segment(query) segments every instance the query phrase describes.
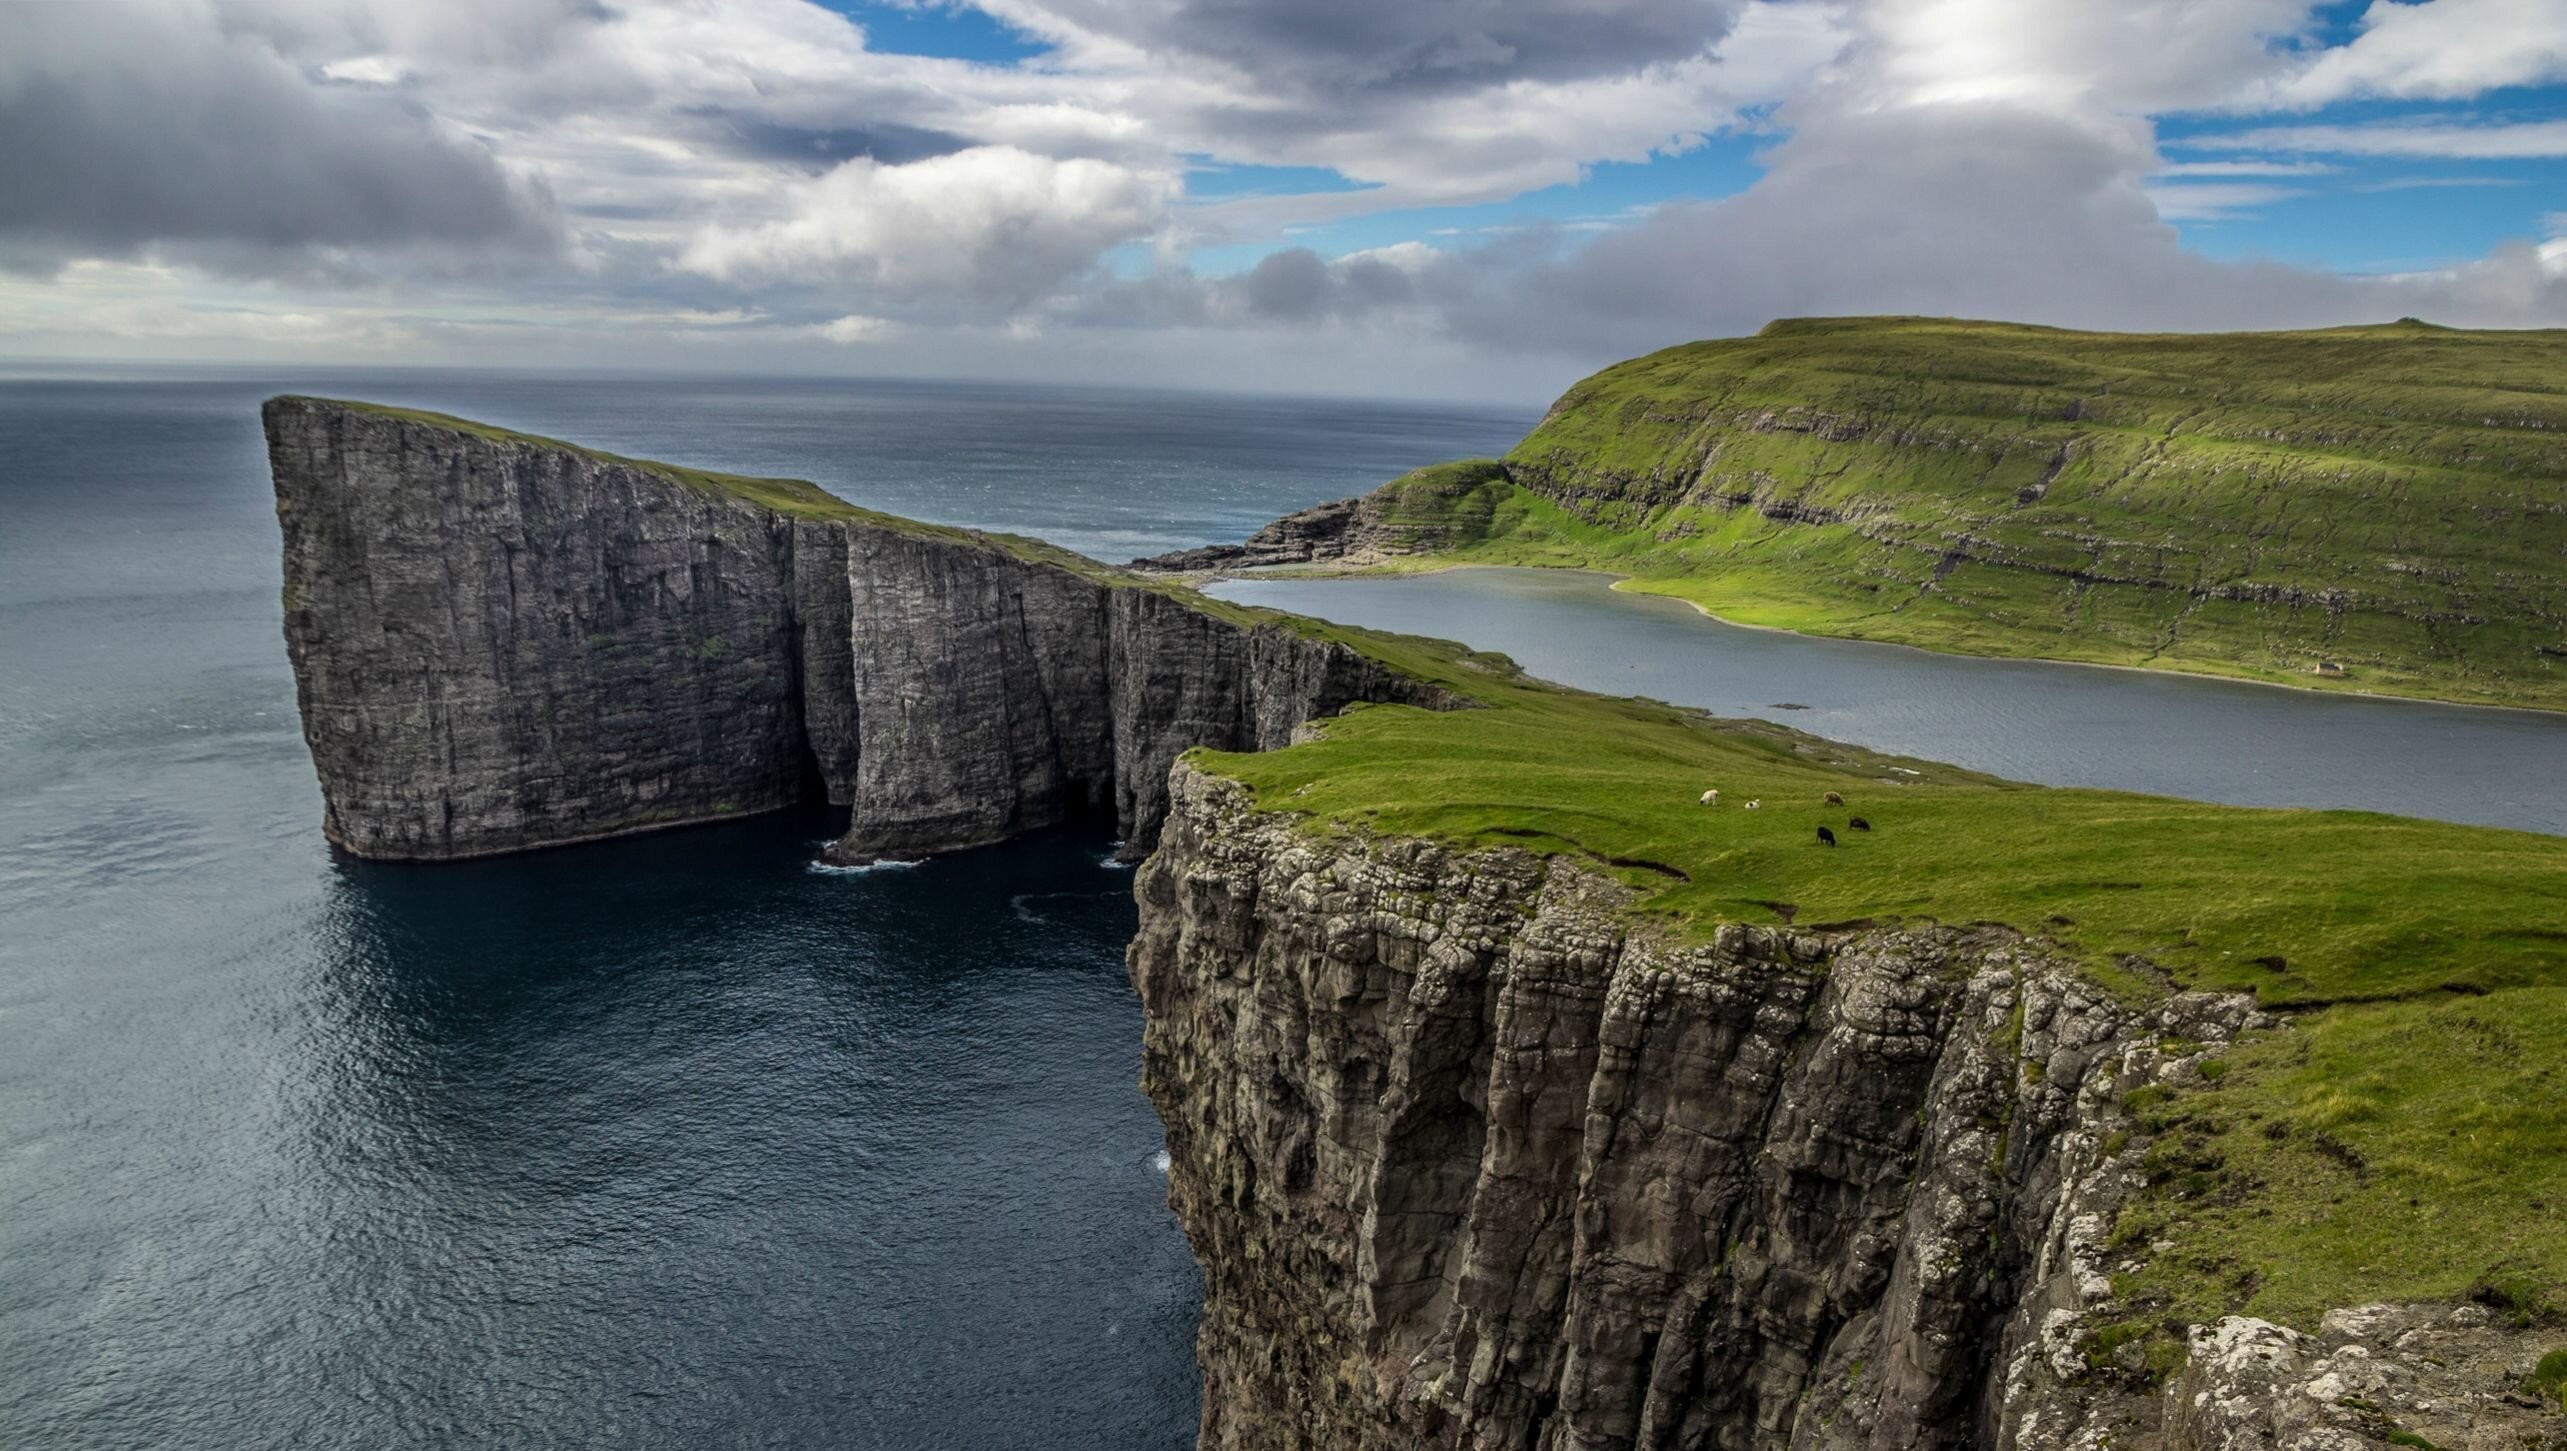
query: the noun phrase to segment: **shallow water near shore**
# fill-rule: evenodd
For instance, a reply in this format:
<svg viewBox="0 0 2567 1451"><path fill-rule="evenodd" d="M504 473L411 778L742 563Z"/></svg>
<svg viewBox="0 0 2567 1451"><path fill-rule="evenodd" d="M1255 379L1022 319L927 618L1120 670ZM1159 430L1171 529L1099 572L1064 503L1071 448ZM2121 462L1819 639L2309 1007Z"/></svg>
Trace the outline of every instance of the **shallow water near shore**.
<svg viewBox="0 0 2567 1451"><path fill-rule="evenodd" d="M445 409L628 453L818 480L860 502L936 520L1041 533L1110 558L1238 536L1278 509L1352 492L1420 462L1507 446L1530 419L1506 413L1072 390L394 373L0 385L0 1447L520 1447L1181 1448L1193 1441L1198 1276L1166 1204L1159 1123L1138 1090L1140 1016L1122 972L1135 909L1103 835L1062 834L891 871L812 871L825 819L779 817L439 868L353 863L328 852L281 639L276 528L255 409L267 393L302 390Z"/></svg>
<svg viewBox="0 0 2567 1451"><path fill-rule="evenodd" d="M2037 783L2127 790L2254 806L2350 808L2567 835L2567 714L2489 709L2292 690L2164 673L1941 655L1894 646L1727 625L1678 600L1611 589L1611 576L1577 571L1472 567L1420 575L1334 578L1242 578L1213 586L1217 596L1362 626L1447 637L1511 655L1533 675L1595 691L1652 697L1725 715L1767 718L1822 736Z"/></svg>

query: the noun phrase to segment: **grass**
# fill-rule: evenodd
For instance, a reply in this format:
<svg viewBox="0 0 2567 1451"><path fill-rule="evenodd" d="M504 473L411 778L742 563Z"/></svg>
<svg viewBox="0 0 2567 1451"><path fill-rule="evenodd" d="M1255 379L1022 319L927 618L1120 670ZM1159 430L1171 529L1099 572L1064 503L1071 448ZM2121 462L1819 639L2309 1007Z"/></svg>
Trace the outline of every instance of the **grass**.
<svg viewBox="0 0 2567 1451"><path fill-rule="evenodd" d="M2171 1321L2196 1321L2241 1312L2311 1329L2327 1308L2371 1300L2491 1298L2531 1322L2554 1318L2567 1295L2567 1115L2567 986L2550 984L2488 994L2334 1008L2231 1050L2219 1081L2146 1108L2158 1138L2148 1155L2149 1185L2125 1212L2115 1234L2147 1263L2118 1288ZM2146 1245L2171 1239L2171 1252L2148 1254Z"/></svg>
<svg viewBox="0 0 2567 1451"><path fill-rule="evenodd" d="M2567 332L2464 332L2411 323L2299 333L2127 336L1926 318L1778 322L1756 337L1685 345L1616 366L1575 385L1499 467L1476 460L1396 480L1375 497L1392 542L1447 561L1612 569L1634 590L1672 595L1739 622L1981 655L2036 656L2482 703L2567 708Z"/></svg>
<svg viewBox="0 0 2567 1451"><path fill-rule="evenodd" d="M2294 1027L2229 1051L2193 1090L2148 1089L2130 1104L2153 1134L2150 1183L2129 1208L2120 1234L2135 1245L2174 1240L2127 1289L2134 1302L2171 1320L2247 1312L2310 1328L2325 1308L2385 1298L2461 1298L2488 1276L2514 1277L2526 1298L2567 1304L2567 1113L2567 839L2358 813L2244 809L2117 793L2022 786L1922 761L1885 757L1758 722L1719 721L1653 702L1593 696L1540 684L1436 644L1337 630L1350 644L1478 697L1486 708L1445 714L1381 705L1326 722L1320 740L1275 753L1196 753L1198 763L1252 786L1260 808L1298 813L1312 833L1399 835L1568 855L1622 879L1641 895L1635 911L1672 935L1699 938L1721 921L2005 923L2046 939L2093 976L2132 999L2180 988L2244 990L2294 1017ZM2182 1344L2148 1319L2150 1366ZM1839 847L1817 844L1819 824L1835 829ZM1723 805L1697 803L1715 785Z"/></svg>

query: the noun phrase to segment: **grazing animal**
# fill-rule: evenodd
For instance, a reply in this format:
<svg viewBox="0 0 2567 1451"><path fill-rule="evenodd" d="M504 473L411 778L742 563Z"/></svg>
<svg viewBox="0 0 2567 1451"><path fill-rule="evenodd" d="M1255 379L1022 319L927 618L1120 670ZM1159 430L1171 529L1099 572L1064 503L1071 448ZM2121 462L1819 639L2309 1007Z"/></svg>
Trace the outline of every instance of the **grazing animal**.
<svg viewBox="0 0 2567 1451"><path fill-rule="evenodd" d="M1761 803L1760 799L1752 799L1744 804L1743 810L1755 810L1760 808Z"/></svg>
<svg viewBox="0 0 2567 1451"><path fill-rule="evenodd" d="M1718 806L1720 793L1716 787L1705 791L1700 798L1701 804L1705 806Z"/></svg>
<svg viewBox="0 0 2567 1451"><path fill-rule="evenodd" d="M1823 825L1817 828L1817 837L1822 846L1833 847L1837 845L1837 838L1831 829Z"/></svg>
<svg viewBox="0 0 2567 1451"><path fill-rule="evenodd" d="M1825 804L1833 806L1840 806L1844 804L1844 799L1840 793L1830 790L1823 795Z"/></svg>
<svg viewBox="0 0 2567 1451"><path fill-rule="evenodd" d="M1872 829L1870 823L1864 818L1857 816L1849 819L1849 828L1868 832Z"/></svg>

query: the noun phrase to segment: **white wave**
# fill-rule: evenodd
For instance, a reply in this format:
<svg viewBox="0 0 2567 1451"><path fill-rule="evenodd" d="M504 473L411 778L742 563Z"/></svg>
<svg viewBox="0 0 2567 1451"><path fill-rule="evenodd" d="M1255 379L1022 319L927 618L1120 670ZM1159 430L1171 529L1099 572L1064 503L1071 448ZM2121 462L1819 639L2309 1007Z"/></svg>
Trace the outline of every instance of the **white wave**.
<svg viewBox="0 0 2567 1451"><path fill-rule="evenodd" d="M1171 1155L1163 1148L1153 1156L1153 1165L1157 1172L1164 1176L1170 1172L1172 1164Z"/></svg>
<svg viewBox="0 0 2567 1451"><path fill-rule="evenodd" d="M914 868L925 864L924 859L915 860L881 859L870 863L854 865L840 865L816 859L808 863L807 870L818 874L835 875L857 875L883 870Z"/></svg>

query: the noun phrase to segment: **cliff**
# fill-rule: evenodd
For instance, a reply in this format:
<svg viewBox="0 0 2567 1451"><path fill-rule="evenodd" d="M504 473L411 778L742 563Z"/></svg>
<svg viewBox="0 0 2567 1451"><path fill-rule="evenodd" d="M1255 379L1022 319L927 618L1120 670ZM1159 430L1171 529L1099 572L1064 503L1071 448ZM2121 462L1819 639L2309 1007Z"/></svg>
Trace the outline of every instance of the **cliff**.
<svg viewBox="0 0 2567 1451"><path fill-rule="evenodd" d="M285 549L287 636L333 839L362 855L433 860L534 847L829 798L852 808L841 858L954 849L1091 813L1125 831L1142 915L1129 966L1146 1012L1144 1084L1169 1128L1170 1198L1203 1265L1206 1448L2011 1447L2025 1451L2554 1445L2567 1260L2552 1206L2567 1199L2567 840L2344 812L2263 811L2012 783L1747 722L1544 686L1497 657L1230 607L1025 540L894 520L797 483L701 473L401 410L280 398L266 412ZM1511 528L1505 469L1451 468L1275 547L1451 545Z"/></svg>
<svg viewBox="0 0 2567 1451"><path fill-rule="evenodd" d="M1301 722L1364 700L1443 706L1460 698L1384 667L1314 626L1147 584L1031 541L923 525L851 507L804 483L746 479L637 461L433 415L289 396L263 413L283 535L287 639L332 841L362 857L433 860L507 852L772 810L820 796L852 809L842 859L959 849L1086 815L1110 816L1136 858L1155 838L1169 762L1193 745L1252 750L1283 744Z"/></svg>
<svg viewBox="0 0 2567 1451"><path fill-rule="evenodd" d="M2191 1362L2161 1389L2144 1360L2127 1277L2150 1252L2114 1234L2163 1152L2134 1104L2210 1077L2232 1039L2280 1027L2243 994L2173 993L2139 1005L2105 991L2042 943L1996 927L1780 929L1733 923L1690 943L1635 914L1636 892L1590 867L1509 848L1467 851L1419 839L1311 835L1230 780L1180 765L1163 845L1136 882L1144 919L1129 964L1147 1013L1144 1084L1170 1130L1170 1198L1206 1271L1201 1445L1209 1451L1767 1447L2353 1447L2397 1434L2409 1445L2538 1446L2559 1420L2522 1389L2540 1345L2478 1306L2379 1306L2331 1314L2317 1336L2234 1315L2200 1327L2161 1364Z"/></svg>
<svg viewBox="0 0 2567 1451"><path fill-rule="evenodd" d="M1753 337L1690 344L1619 364L1574 385L1504 461L1443 466L1276 523L1246 543L1141 562L1163 570L1477 562L1600 568L1742 622L1969 653L2082 660L2475 702L2567 707L2567 332L2456 331L2416 323L2307 332L2145 336L1937 319L1851 318L1780 321Z"/></svg>

